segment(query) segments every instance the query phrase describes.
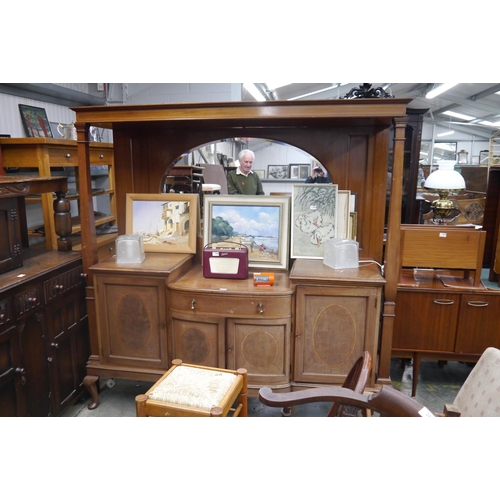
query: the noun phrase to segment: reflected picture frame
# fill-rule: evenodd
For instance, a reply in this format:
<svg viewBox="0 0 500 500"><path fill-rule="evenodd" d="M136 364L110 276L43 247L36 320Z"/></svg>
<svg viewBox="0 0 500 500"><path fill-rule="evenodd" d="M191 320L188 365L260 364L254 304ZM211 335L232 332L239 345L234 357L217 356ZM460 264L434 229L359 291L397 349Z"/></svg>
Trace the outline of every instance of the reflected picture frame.
<svg viewBox="0 0 500 500"><path fill-rule="evenodd" d="M18 105L24 129L27 137L53 138L53 134L51 128L46 112L44 108L21 104Z"/></svg>
<svg viewBox="0 0 500 500"><path fill-rule="evenodd" d="M290 196L208 195L204 197L204 210L203 245L225 241L236 242L244 245L248 248L249 268L280 269L288 269L289 261L290 227Z"/></svg>
<svg viewBox="0 0 500 500"><path fill-rule="evenodd" d="M144 252L151 252L196 254L196 238L198 230L199 198L197 194L176 194L172 193L156 194L127 193L126 198L126 234L138 234L143 236Z"/></svg>
<svg viewBox="0 0 500 500"><path fill-rule="evenodd" d="M268 169L267 178L270 179L275 180L279 180L288 179L289 177L289 166L287 165L268 165Z"/></svg>
<svg viewBox="0 0 500 500"><path fill-rule="evenodd" d="M311 165L307 163L308 164L289 164L289 166L290 178L297 179L303 179L305 180L310 175L311 169Z"/></svg>
<svg viewBox="0 0 500 500"><path fill-rule="evenodd" d="M290 248L291 258L301 258L322 259L324 255L324 243L330 239L337 237L338 229L337 219L338 215L338 184L294 184L292 193L291 216L291 250Z"/></svg>

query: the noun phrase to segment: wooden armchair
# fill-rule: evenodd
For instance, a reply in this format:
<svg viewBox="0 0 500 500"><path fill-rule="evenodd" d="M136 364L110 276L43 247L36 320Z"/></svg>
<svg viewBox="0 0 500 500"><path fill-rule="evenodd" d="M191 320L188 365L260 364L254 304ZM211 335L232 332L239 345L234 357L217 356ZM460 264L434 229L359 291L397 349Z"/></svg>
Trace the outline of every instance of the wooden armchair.
<svg viewBox="0 0 500 500"><path fill-rule="evenodd" d="M366 395L357 393L349 389L341 387L322 387L289 393L273 393L270 388L262 388L259 392L259 400L264 404L271 407L288 407L315 402L331 402L346 406L378 413L382 416L393 417L435 417L433 413L416 400L389 386L383 386L379 392Z"/></svg>
<svg viewBox="0 0 500 500"><path fill-rule="evenodd" d="M364 351L362 355L358 359L353 366L347 376L342 387L350 390L358 394L363 394L370 373L372 362L372 357L369 351ZM329 417L334 417L355 416L360 409L349 405L345 405L340 402L334 401L327 415ZM285 406L282 412L283 416L291 416L292 412L291 408L296 405L291 405L290 407Z"/></svg>
<svg viewBox="0 0 500 500"><path fill-rule="evenodd" d="M500 350L489 346L484 352L475 366L467 378L452 404L446 404L444 408L444 416L461 417L500 417Z"/></svg>

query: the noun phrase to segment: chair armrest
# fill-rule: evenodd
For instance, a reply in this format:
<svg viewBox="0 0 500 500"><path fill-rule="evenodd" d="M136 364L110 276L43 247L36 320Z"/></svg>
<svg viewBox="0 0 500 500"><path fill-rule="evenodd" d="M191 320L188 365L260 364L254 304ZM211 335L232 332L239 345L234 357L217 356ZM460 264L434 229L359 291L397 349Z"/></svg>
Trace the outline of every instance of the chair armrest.
<svg viewBox="0 0 500 500"><path fill-rule="evenodd" d="M452 404L445 404L443 412L445 417L460 417L461 413L460 409Z"/></svg>

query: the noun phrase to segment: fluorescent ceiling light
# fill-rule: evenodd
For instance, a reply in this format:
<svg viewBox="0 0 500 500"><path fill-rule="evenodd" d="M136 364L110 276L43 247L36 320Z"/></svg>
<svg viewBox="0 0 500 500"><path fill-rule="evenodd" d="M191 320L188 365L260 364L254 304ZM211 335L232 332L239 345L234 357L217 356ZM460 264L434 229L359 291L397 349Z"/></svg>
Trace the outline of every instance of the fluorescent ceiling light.
<svg viewBox="0 0 500 500"><path fill-rule="evenodd" d="M312 92L298 96L291 98L287 99L290 100L295 100L313 95L327 91L333 89L337 88L339 86L338 84L334 84L334 85L329 87Z"/></svg>
<svg viewBox="0 0 500 500"><path fill-rule="evenodd" d="M450 135L454 134L454 131L452 130L442 133L436 135L439 137L441 137Z"/></svg>
<svg viewBox="0 0 500 500"><path fill-rule="evenodd" d="M476 119L476 117L474 117L467 115L459 113L452 111L446 111L442 113L442 114L465 120L470 121Z"/></svg>
<svg viewBox="0 0 500 500"><path fill-rule="evenodd" d="M498 122L493 122L495 123L488 121L480 121L479 124L485 125L493 127L500 127L500 121Z"/></svg>
<svg viewBox="0 0 500 500"><path fill-rule="evenodd" d="M457 85L457 83L444 83L428 92L426 95L426 99L431 99Z"/></svg>
<svg viewBox="0 0 500 500"><path fill-rule="evenodd" d="M266 99L253 83L244 83L243 85L246 90L258 101L266 101Z"/></svg>

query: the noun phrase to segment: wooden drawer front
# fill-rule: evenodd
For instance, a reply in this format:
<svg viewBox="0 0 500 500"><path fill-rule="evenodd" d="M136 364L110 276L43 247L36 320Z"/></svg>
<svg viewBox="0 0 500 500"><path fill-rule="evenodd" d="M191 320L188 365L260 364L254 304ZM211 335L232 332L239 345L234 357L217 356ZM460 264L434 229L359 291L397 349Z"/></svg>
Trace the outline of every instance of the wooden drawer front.
<svg viewBox="0 0 500 500"><path fill-rule="evenodd" d="M12 304L12 300L9 296L7 299L0 301L0 326L6 325L14 320L14 316Z"/></svg>
<svg viewBox="0 0 500 500"><path fill-rule="evenodd" d="M50 166L77 166L78 164L77 147L58 147L56 148L49 148L49 156Z"/></svg>
<svg viewBox="0 0 500 500"><path fill-rule="evenodd" d="M21 317L30 311L40 306L43 301L42 289L41 285L34 285L24 289L24 290L18 293L14 296L15 308L16 313L17 317Z"/></svg>
<svg viewBox="0 0 500 500"><path fill-rule="evenodd" d="M482 354L487 347L493 347L500 348L500 322L498 319L498 315L500 308L500 295L474 294L464 294L461 299L460 313L457 331L457 337L455 351L459 353L463 353Z"/></svg>
<svg viewBox="0 0 500 500"><path fill-rule="evenodd" d="M172 291L169 298L171 308L179 311L205 314L222 315L226 317L287 317L291 315L291 296L281 297L236 297L220 296L216 294L205 294L176 292Z"/></svg>
<svg viewBox="0 0 500 500"><path fill-rule="evenodd" d="M45 301L47 303L75 288L80 287L83 283L82 272L83 268L80 266L44 282Z"/></svg>
<svg viewBox="0 0 500 500"><path fill-rule="evenodd" d="M398 291L396 303L396 314L393 339L393 349L400 349L436 351L454 351L457 325L460 303L460 298L459 294L406 292Z"/></svg>
<svg viewBox="0 0 500 500"><path fill-rule="evenodd" d="M108 149L98 149L90 148L90 161L91 165L107 165L112 164L113 158L113 151Z"/></svg>

